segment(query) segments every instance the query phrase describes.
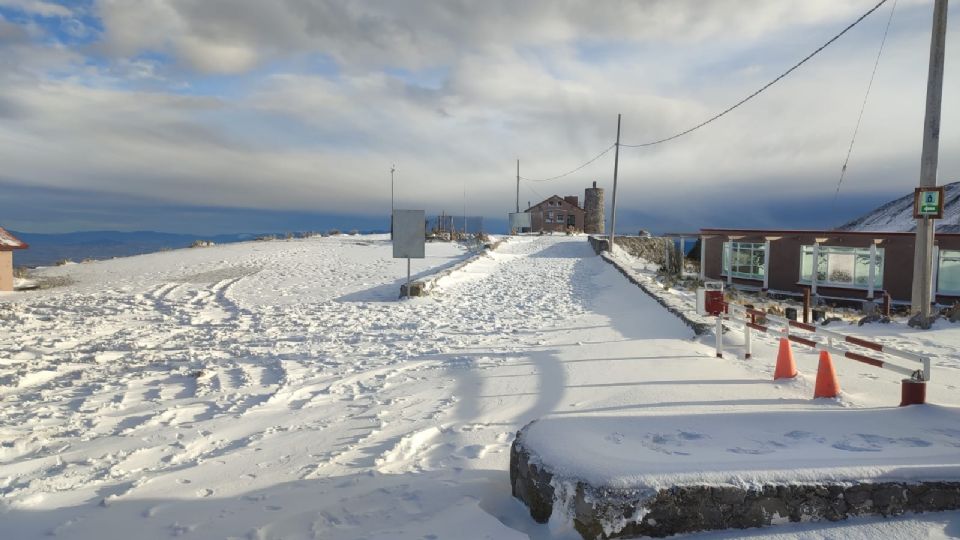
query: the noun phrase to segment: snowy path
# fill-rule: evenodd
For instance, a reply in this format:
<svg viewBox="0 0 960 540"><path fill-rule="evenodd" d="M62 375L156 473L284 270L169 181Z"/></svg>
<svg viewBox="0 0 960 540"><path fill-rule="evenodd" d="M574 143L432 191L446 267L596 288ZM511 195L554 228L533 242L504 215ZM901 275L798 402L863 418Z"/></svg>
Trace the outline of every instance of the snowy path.
<svg viewBox="0 0 960 540"><path fill-rule="evenodd" d="M16 539L56 535L71 538L487 538L566 537L570 532L536 525L510 493L507 471L509 445L516 430L541 415L654 414L830 408L841 405L811 403L804 383L775 385L746 362L714 359L712 349L694 340L691 331L594 255L583 237L514 238L493 255L444 280L434 297L396 302L401 262L390 260L386 242L337 239L251 244L161 254L59 269L79 282L69 288L0 299L0 520ZM446 264L465 255L451 246L431 245L415 273ZM895 522L906 530L943 529L954 518Z"/></svg>

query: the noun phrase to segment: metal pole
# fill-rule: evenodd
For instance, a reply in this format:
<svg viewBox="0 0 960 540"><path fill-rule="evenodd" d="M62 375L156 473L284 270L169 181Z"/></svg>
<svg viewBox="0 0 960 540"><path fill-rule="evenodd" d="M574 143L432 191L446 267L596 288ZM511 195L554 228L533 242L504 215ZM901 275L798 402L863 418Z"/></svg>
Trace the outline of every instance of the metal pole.
<svg viewBox="0 0 960 540"><path fill-rule="evenodd" d="M613 252L615 241L616 211L617 184L618 176L618 167L619 149L621 125L621 114L618 114L616 146L615 151L615 159L613 181L612 208L611 209L611 227L609 239L609 248L611 252Z"/></svg>
<svg viewBox="0 0 960 540"><path fill-rule="evenodd" d="M411 275L411 259L407 257L407 278L406 295L408 298L412 295L410 293Z"/></svg>
<svg viewBox="0 0 960 540"><path fill-rule="evenodd" d="M933 187L937 185L937 174L945 45L945 40L947 25L947 0L935 0L933 17L928 76L920 177L920 187ZM921 326L925 328L929 326L931 303L932 248L934 243L935 225L930 218L925 217L918 220L916 229L911 311L921 315Z"/></svg>
<svg viewBox="0 0 960 540"><path fill-rule="evenodd" d="M517 159L516 185L516 213L519 213L519 196L520 186L519 159Z"/></svg>
<svg viewBox="0 0 960 540"><path fill-rule="evenodd" d="M394 186L394 179L395 165L392 164L390 174L391 172L391 209L390 232L390 237L392 242L394 235L394 217L393 217L395 209Z"/></svg>

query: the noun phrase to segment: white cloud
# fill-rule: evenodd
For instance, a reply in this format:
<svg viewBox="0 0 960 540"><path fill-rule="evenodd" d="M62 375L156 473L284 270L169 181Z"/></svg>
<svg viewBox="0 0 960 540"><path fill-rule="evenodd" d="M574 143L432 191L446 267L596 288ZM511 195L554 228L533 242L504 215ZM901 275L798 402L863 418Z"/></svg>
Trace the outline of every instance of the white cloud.
<svg viewBox="0 0 960 540"><path fill-rule="evenodd" d="M871 2L813 0L804 2L670 0L635 3L523 2L368 3L231 1L103 0L96 5L105 31L94 47L106 57L89 57L86 49L22 41L0 48L0 158L2 179L41 186L87 189L193 204L366 213L388 207L389 165L397 162L400 200L433 210L458 209L466 185L471 211L497 217L512 207L514 160L519 156L524 177L550 176L576 166L613 142L617 113L624 114L624 141L635 143L661 137L701 121L761 85L845 25ZM716 204L724 190L781 197L832 194L888 12L882 10L822 55L757 100L706 129L662 147L621 151L621 205L648 213L667 212L666 200L683 200L691 217ZM851 165L844 193L910 189L917 171L929 26L928 6L901 1ZM594 179L609 187L613 155L562 181L523 187L521 204L539 195L578 193ZM959 179L960 139L957 104L945 98L941 177ZM311 70L310 58L319 53L338 60L336 72ZM960 72L948 66L947 96L957 87ZM948 39L948 59L960 55L960 42ZM174 66L141 54L171 55ZM421 86L421 69L440 72ZM184 94L179 85L203 92L213 97Z"/></svg>
<svg viewBox="0 0 960 540"><path fill-rule="evenodd" d="M27 13L47 17L71 17L73 14L72 10L63 5L41 0L0 0L0 7L6 7L20 10Z"/></svg>

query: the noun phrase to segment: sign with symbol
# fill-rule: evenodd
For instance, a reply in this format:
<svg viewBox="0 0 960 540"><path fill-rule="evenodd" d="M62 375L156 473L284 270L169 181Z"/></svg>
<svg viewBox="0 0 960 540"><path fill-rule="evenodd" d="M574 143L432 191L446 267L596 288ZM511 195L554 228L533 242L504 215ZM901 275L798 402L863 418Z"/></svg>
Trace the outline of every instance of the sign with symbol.
<svg viewBox="0 0 960 540"><path fill-rule="evenodd" d="M943 215L943 208L944 192L943 187L921 187L915 189L914 212L914 219L926 218L941 219Z"/></svg>

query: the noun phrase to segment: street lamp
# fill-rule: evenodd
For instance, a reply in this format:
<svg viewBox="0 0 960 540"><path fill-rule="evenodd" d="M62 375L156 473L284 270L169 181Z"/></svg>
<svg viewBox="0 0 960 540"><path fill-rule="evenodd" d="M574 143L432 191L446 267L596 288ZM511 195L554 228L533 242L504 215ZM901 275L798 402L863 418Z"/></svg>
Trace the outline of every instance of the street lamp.
<svg viewBox="0 0 960 540"><path fill-rule="evenodd" d="M393 164L390 171L391 175L391 209L390 232L390 237L393 242L393 235L394 231L393 218L395 208L394 203L394 174L396 170Z"/></svg>

